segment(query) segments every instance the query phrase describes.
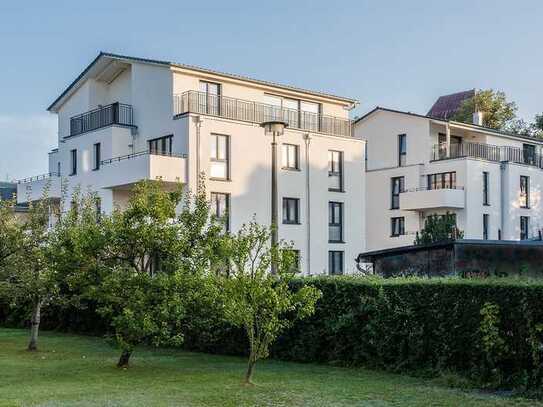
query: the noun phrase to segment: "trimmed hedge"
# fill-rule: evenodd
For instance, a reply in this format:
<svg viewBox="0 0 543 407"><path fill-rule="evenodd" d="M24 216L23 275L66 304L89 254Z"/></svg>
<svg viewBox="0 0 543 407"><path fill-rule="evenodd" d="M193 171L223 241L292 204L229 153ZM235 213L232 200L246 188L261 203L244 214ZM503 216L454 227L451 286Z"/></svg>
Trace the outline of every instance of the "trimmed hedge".
<svg viewBox="0 0 543 407"><path fill-rule="evenodd" d="M284 333L272 349L272 356L284 360L331 363L346 365L359 365L395 371L435 375L446 372L454 372L469 378L479 386L495 388L518 388L538 390L542 385L543 317L543 282L504 279L500 280L436 279L388 279L349 277L315 277L296 280L293 284L293 290L306 283L317 287L324 293L313 316L297 323L289 331ZM247 347L243 331L229 326L221 319L219 308L209 309L194 309L186 323L185 348L193 350L229 354L243 354ZM55 309L45 310L43 318L44 327L87 333L105 333L107 323L96 316L90 307L84 311ZM8 318L12 324L20 323L12 312Z"/></svg>

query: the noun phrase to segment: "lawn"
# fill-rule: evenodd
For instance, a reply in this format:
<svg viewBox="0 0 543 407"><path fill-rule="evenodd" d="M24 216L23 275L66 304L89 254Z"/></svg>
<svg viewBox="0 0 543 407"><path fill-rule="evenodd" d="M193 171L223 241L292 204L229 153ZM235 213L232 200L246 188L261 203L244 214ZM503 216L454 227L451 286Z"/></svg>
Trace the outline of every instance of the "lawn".
<svg viewBox="0 0 543 407"><path fill-rule="evenodd" d="M194 353L175 350L138 349L134 354L131 367L125 371L114 367L118 353L99 338L85 337L48 332L42 333L40 339L41 351L32 354L24 350L27 338L26 330L0 329L0 406L222 406L403 406L534 406L535 402L517 399L507 399L476 392L466 392L441 386L435 382L398 375L361 369L350 369L319 365L266 361L258 364L255 377L256 386L248 387L241 384L245 366L245 359Z"/></svg>

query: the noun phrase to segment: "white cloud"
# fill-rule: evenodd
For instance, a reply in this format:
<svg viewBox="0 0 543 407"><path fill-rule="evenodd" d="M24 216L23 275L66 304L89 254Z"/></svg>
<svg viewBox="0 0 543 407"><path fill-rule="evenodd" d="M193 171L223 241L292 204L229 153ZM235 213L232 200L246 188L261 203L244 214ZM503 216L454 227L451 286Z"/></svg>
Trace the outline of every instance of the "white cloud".
<svg viewBox="0 0 543 407"><path fill-rule="evenodd" d="M0 180L7 180L17 179L48 172L48 152L57 145L57 116L47 114L25 115L0 115Z"/></svg>

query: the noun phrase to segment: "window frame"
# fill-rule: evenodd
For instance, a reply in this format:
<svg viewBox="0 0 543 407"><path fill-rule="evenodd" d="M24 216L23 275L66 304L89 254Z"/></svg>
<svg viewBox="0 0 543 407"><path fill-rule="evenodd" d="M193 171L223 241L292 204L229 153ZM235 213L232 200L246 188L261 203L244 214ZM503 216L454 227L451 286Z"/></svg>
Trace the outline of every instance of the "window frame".
<svg viewBox="0 0 543 407"><path fill-rule="evenodd" d="M345 267L344 251L340 250L329 250L328 253L328 275L344 275L345 273L344 269ZM340 263L340 269L338 272L335 268L335 264L336 264L334 256L335 257L336 256L339 255Z"/></svg>
<svg viewBox="0 0 543 407"><path fill-rule="evenodd" d="M483 213L483 240L489 240L489 229L490 225L489 221L490 219L490 215L485 213L484 215Z"/></svg>
<svg viewBox="0 0 543 407"><path fill-rule="evenodd" d="M519 193L521 201L520 208L527 209L531 208L530 207L530 177L528 176L520 175L520 191ZM525 181L525 183L524 188L523 187L523 181ZM524 189L525 189L524 193L523 190Z"/></svg>
<svg viewBox="0 0 543 407"><path fill-rule="evenodd" d="M335 201L329 201L328 222L328 239L329 243L344 243L344 203ZM339 228L339 240L332 240L330 232L331 228ZM339 220L334 219L336 213L334 209L335 207L339 207Z"/></svg>
<svg viewBox="0 0 543 407"><path fill-rule="evenodd" d="M212 143L215 143L215 150L217 157L213 157L211 153L212 149L210 147L210 174L209 179L219 181L230 181L230 152L231 148L230 143L230 136L228 135L216 133L211 133ZM225 167L225 177L217 177L211 175L211 169L212 163L224 163ZM225 137L225 146L226 150L224 159L218 158L220 156L219 152L219 148L220 144L219 140L221 137Z"/></svg>
<svg viewBox="0 0 543 407"><path fill-rule="evenodd" d="M230 202L231 200L230 193L220 192L210 192L210 204L212 211L213 216L221 220L225 218L224 226L226 232L230 232ZM218 197L224 197L225 201L225 208L226 214L221 216L217 215L219 208L219 202Z"/></svg>
<svg viewBox="0 0 543 407"><path fill-rule="evenodd" d="M97 171L100 170L101 166L101 143L99 142L93 144L93 171Z"/></svg>
<svg viewBox="0 0 543 407"><path fill-rule="evenodd" d="M457 185L457 180L456 171L451 171L447 172L443 172L439 173L427 174L427 190L455 189L456 189Z"/></svg>
<svg viewBox="0 0 543 407"><path fill-rule="evenodd" d="M529 231L530 217L528 216L520 216L520 240L528 240L529 238Z"/></svg>
<svg viewBox="0 0 543 407"><path fill-rule="evenodd" d="M287 143L282 143L282 169L287 170L300 170L299 162L300 160L300 152L299 145L295 144ZM294 148L294 166L291 165L289 158L289 148ZM286 164L285 161L285 156L286 158Z"/></svg>
<svg viewBox="0 0 543 407"><path fill-rule="evenodd" d="M391 198L390 209L393 210L400 209L400 194L405 191L405 176L397 176L395 177L391 177ZM395 193L395 189L396 181L399 181L398 191L399 192ZM395 206L395 197L397 197L397 203Z"/></svg>
<svg viewBox="0 0 543 407"><path fill-rule="evenodd" d="M405 219L404 215L399 217L391 217L390 226L391 224L391 232L390 236L393 237L405 236ZM396 222L398 222L398 233L395 233L396 230L395 225Z"/></svg>
<svg viewBox="0 0 543 407"><path fill-rule="evenodd" d="M299 225L300 223L300 199L298 198L287 197L283 197L282 202L282 224ZM294 202L294 219L292 220L289 219L290 209L291 207L287 204L290 202ZM284 216L287 215L287 217Z"/></svg>
<svg viewBox="0 0 543 407"><path fill-rule="evenodd" d="M328 187L328 190L332 192L344 192L344 152L337 150L328 150L328 177L339 177L339 188L332 188ZM339 155L337 165L334 165L335 161L333 155L337 153Z"/></svg>
<svg viewBox="0 0 543 407"><path fill-rule="evenodd" d="M173 134L147 140L149 154L156 155L171 156L173 147ZM152 147L156 142L156 148ZM162 147L166 147L166 151L163 150Z"/></svg>
<svg viewBox="0 0 543 407"><path fill-rule="evenodd" d="M70 171L69 176L73 176L77 175L77 171L78 167L77 162L77 149L71 149L70 152Z"/></svg>
<svg viewBox="0 0 543 407"><path fill-rule="evenodd" d="M405 167L407 163L406 161L407 151L407 135L408 134L404 133L398 135L397 150L398 148L398 167Z"/></svg>
<svg viewBox="0 0 543 407"><path fill-rule="evenodd" d="M488 171L483 171L483 205L486 206L490 206L489 195L489 177L490 175Z"/></svg>

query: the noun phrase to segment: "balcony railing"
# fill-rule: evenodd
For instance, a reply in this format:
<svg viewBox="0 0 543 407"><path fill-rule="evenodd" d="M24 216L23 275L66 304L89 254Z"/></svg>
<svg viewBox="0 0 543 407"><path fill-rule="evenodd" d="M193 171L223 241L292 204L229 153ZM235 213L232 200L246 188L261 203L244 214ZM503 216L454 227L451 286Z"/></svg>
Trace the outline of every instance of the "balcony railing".
<svg viewBox="0 0 543 407"><path fill-rule="evenodd" d="M55 177L60 177L60 174L59 174L55 172L49 172L51 173L47 173L22 179L18 180L17 181L18 184L28 183L37 181L44 180Z"/></svg>
<svg viewBox="0 0 543 407"><path fill-rule="evenodd" d="M451 143L448 156L445 144L433 145L431 160L435 161L449 159L469 157L482 159L495 162L510 162L534 166L539 168L543 168L543 156L521 148L508 146L498 146L480 143L464 142L460 143Z"/></svg>
<svg viewBox="0 0 543 407"><path fill-rule="evenodd" d="M112 125L134 126L133 115L133 110L131 105L124 104L116 102L112 104L98 108L82 114L75 116L70 119L70 136L78 135L87 132L95 130Z"/></svg>
<svg viewBox="0 0 543 407"><path fill-rule="evenodd" d="M101 161L101 165L106 165L121 161L128 160L142 156L147 155L155 155L172 157L185 158L189 157L185 154L178 154L163 152L147 150L143 151L126 155L115 157Z"/></svg>
<svg viewBox="0 0 543 407"><path fill-rule="evenodd" d="M290 109L256 102L243 100L196 91L188 91L178 95L174 95L174 115L189 113L203 114L236 120L257 123L268 121L279 120L287 122L289 128L341 136L352 136L351 120L294 109Z"/></svg>

